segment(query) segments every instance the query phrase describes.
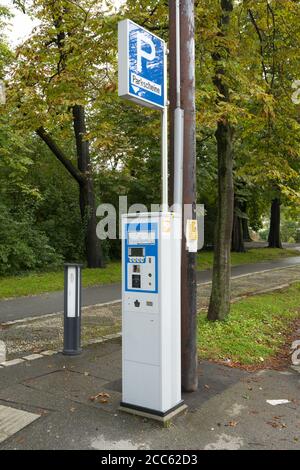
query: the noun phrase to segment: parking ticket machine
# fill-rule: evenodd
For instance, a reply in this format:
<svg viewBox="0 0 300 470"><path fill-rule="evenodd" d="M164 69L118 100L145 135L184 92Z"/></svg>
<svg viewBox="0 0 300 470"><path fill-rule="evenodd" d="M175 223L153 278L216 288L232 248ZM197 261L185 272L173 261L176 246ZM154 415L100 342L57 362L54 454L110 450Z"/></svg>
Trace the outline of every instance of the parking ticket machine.
<svg viewBox="0 0 300 470"><path fill-rule="evenodd" d="M160 416L165 416L182 405L181 397L180 304L180 259L181 241L180 232L181 228L179 215L172 213L150 213L146 214L131 214L122 216L122 287L123 357L122 361L123 371L123 387L121 407Z"/></svg>

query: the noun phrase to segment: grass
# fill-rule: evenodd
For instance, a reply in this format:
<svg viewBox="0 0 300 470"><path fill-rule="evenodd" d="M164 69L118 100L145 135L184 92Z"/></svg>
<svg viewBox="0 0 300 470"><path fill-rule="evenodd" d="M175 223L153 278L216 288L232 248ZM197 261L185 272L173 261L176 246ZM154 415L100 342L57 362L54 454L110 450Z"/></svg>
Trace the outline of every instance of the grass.
<svg viewBox="0 0 300 470"><path fill-rule="evenodd" d="M60 272L38 273L30 273L26 275L8 277L0 279L0 298L9 298L23 296L34 295L42 293L62 290L64 285L64 275L63 268ZM82 276L82 283L83 287L119 282L121 277L121 265L117 262L109 264L105 269L83 269Z"/></svg>
<svg viewBox="0 0 300 470"><path fill-rule="evenodd" d="M0 278L0 299L41 294L41 293L57 291L63 289L63 270L56 272L34 273L27 273L23 275ZM245 253L232 253L232 265L248 264L300 255L299 251L284 249L285 250L260 248L261 249L252 249ZM83 269L83 287L119 282L121 279L121 266L119 262L110 263L105 269ZM213 262L213 252L206 252L204 251L198 254L197 266L199 270L211 269Z"/></svg>
<svg viewBox="0 0 300 470"><path fill-rule="evenodd" d="M284 258L296 256L300 256L300 252L296 250L290 249L264 248L254 248L249 250L245 253L231 253L231 262L232 266L247 264L259 263L260 262L276 260ZM198 254L197 262L197 266L198 270L206 270L212 268L213 262L213 252L203 251Z"/></svg>
<svg viewBox="0 0 300 470"><path fill-rule="evenodd" d="M263 364L275 357L286 343L286 336L293 331L293 321L300 318L300 282L285 290L253 297L234 303L228 319L223 322L208 322L206 315L200 314L198 320L198 350L201 358L217 361L229 360L233 363L245 366Z"/></svg>

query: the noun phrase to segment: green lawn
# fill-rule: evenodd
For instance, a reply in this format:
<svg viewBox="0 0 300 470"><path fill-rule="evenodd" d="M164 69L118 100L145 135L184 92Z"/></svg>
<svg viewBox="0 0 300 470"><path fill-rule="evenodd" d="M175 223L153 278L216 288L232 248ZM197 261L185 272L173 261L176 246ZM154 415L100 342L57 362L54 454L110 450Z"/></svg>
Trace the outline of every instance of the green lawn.
<svg viewBox="0 0 300 470"><path fill-rule="evenodd" d="M51 292L63 289L63 270L57 272L35 273L28 273L24 275L0 278L0 298L8 298L21 296L34 295L46 292ZM235 265L253 263L300 255L299 251L283 249L285 250L260 248L261 249L252 249L245 253L236 253L232 254L232 264ZM84 287L117 282L121 281L121 267L119 262L110 263L105 269L83 269L83 285ZM213 253L203 251L198 256L197 266L200 271L212 268L213 258Z"/></svg>
<svg viewBox="0 0 300 470"><path fill-rule="evenodd" d="M1 278L0 281L0 298L8 298L21 296L34 295L46 292L51 292L61 290L63 289L64 281L63 268L60 272L38 273L30 273L26 275ZM121 267L120 263L116 262L115 263L111 263L104 269L83 269L82 280L83 287L119 282L121 277Z"/></svg>
<svg viewBox="0 0 300 470"><path fill-rule="evenodd" d="M218 361L230 359L234 363L245 365L251 365L264 364L275 356L286 342L286 335L293 330L293 320L300 319L300 282L291 287L285 290L263 295L251 297L233 304L229 318L223 322L208 322L205 314L201 313L198 318L198 350L201 358Z"/></svg>

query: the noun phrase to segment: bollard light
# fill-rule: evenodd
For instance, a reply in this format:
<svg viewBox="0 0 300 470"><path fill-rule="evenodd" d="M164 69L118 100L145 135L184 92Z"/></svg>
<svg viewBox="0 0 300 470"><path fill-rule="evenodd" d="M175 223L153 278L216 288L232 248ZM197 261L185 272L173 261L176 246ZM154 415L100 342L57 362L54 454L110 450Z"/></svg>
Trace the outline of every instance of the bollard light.
<svg viewBox="0 0 300 470"><path fill-rule="evenodd" d="M77 355L81 353L81 275L81 271L82 265L78 264L71 264L65 264L64 281L64 344L63 355Z"/></svg>

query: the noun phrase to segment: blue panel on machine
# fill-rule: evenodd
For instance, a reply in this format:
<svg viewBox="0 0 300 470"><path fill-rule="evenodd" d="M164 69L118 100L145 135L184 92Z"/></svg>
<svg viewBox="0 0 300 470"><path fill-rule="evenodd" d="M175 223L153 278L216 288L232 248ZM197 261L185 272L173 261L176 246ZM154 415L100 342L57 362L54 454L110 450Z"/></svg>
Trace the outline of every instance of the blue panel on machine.
<svg viewBox="0 0 300 470"><path fill-rule="evenodd" d="M158 223L140 223L132 222L125 225L125 291L130 292L139 292L158 293Z"/></svg>

